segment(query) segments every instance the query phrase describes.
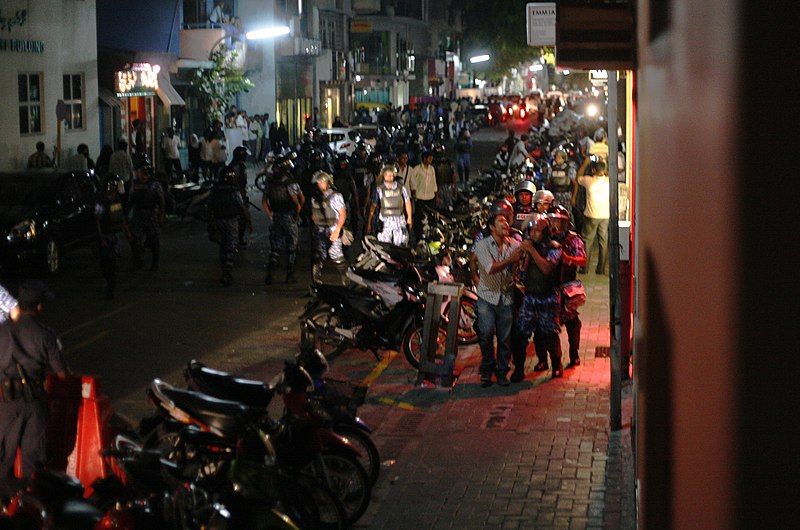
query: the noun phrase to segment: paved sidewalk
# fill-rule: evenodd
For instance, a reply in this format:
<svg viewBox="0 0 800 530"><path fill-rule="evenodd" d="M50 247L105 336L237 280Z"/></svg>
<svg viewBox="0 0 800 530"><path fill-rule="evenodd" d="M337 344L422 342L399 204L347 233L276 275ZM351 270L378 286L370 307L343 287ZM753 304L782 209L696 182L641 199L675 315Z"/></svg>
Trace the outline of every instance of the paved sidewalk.
<svg viewBox="0 0 800 530"><path fill-rule="evenodd" d="M608 346L608 278L589 274L581 277L587 288L587 303L582 309L581 367L567 371L561 380L551 380L548 373L532 373L535 356L529 352L527 381L504 388L495 385L487 389L480 388L477 371L480 354L476 345L459 349L460 380L452 390L414 388L412 373L401 354L394 358L370 389L368 401L360 413L375 430L374 438L384 461L370 508L356 527L396 529L423 528L634 528L633 464L630 439L631 398L629 385L624 386L622 431L609 432L610 359L595 357L596 346ZM356 376L365 357L363 352L347 352L333 362L333 374ZM566 334L561 334L566 359Z"/></svg>

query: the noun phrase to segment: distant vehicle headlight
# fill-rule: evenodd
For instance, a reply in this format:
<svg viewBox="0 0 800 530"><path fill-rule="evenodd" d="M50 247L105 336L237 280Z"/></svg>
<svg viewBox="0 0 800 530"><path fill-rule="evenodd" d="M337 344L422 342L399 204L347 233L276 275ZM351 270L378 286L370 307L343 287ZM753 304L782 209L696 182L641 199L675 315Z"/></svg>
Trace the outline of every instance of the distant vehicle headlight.
<svg viewBox="0 0 800 530"><path fill-rule="evenodd" d="M32 219L28 219L12 227L7 236L8 241L15 241L19 240L28 241L35 239L37 234L35 222Z"/></svg>
<svg viewBox="0 0 800 530"><path fill-rule="evenodd" d="M587 104L586 112L587 116L592 117L592 118L598 116L599 112L599 109L597 105L593 103L592 103L588 105Z"/></svg>

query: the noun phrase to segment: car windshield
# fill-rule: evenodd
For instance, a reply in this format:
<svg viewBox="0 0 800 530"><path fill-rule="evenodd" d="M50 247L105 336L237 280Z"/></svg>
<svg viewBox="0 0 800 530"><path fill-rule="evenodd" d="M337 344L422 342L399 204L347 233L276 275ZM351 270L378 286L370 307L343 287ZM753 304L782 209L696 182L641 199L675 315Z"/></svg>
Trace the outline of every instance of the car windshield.
<svg viewBox="0 0 800 530"><path fill-rule="evenodd" d="M41 178L31 175L23 175L21 176L0 176L0 207L36 206L51 200L55 193L57 187L53 179L47 178Z"/></svg>

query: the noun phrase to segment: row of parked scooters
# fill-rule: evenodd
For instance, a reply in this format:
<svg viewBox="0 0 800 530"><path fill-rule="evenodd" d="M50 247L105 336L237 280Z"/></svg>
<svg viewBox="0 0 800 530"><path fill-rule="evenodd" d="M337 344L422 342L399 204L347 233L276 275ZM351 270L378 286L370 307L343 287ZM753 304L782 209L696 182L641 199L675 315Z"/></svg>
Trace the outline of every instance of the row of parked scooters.
<svg viewBox="0 0 800 530"><path fill-rule="evenodd" d="M84 486L76 479L55 471L38 472L32 482L12 500L0 528L107 529L341 529L353 525L367 510L380 469L380 455L370 436L370 428L357 416L357 409L365 401L367 385L324 377L328 367L325 357L311 347L304 347L294 360L285 362L282 372L269 382L247 379L211 368L194 360L183 369L187 388L179 388L156 378L146 392L157 413L141 421L139 427L116 435L111 446L101 451L114 473L91 484L93 494L84 500ZM283 398L282 414L271 413L270 407L276 394Z"/></svg>

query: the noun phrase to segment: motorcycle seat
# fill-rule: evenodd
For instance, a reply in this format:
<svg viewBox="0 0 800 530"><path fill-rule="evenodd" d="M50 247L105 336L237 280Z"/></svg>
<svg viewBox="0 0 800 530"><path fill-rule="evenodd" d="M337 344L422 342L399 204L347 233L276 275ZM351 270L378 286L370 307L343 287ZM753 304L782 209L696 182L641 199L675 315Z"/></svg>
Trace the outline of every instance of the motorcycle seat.
<svg viewBox="0 0 800 530"><path fill-rule="evenodd" d="M381 282L396 284L400 281L402 276L399 272L393 271L380 271L369 269L354 269L354 272L359 276L368 281Z"/></svg>
<svg viewBox="0 0 800 530"><path fill-rule="evenodd" d="M273 398L273 393L265 382L243 378L226 372L210 368L201 362L194 360L189 362L184 371L187 382L196 385L200 391L215 397L240 402L251 408L266 409Z"/></svg>
<svg viewBox="0 0 800 530"><path fill-rule="evenodd" d="M195 391L179 389L172 387L162 387L159 391L177 407L208 427L226 437L235 437L240 433L247 422L247 417L249 410L245 405L239 402L215 398Z"/></svg>
<svg viewBox="0 0 800 530"><path fill-rule="evenodd" d="M60 528L92 528L103 518L103 512L98 508L86 501L74 499L65 502L60 508L54 516L55 527Z"/></svg>

